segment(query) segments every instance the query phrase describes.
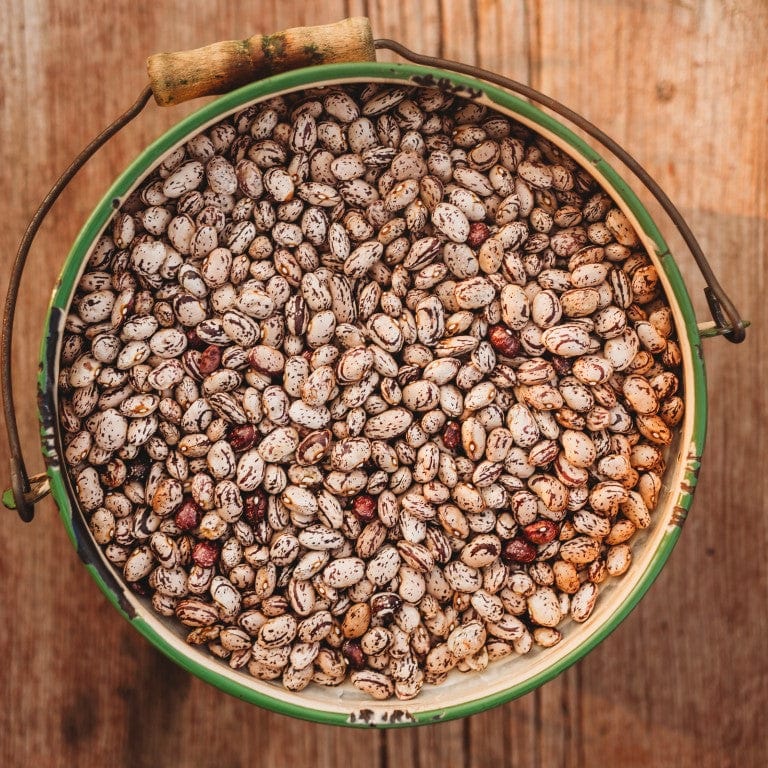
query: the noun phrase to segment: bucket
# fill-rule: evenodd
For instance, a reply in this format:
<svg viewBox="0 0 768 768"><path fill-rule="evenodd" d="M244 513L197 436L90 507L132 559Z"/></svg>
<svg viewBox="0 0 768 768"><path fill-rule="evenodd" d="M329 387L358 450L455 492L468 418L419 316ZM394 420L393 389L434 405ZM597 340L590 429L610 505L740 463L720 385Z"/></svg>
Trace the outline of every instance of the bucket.
<svg viewBox="0 0 768 768"><path fill-rule="evenodd" d="M12 488L2 499L28 522L35 502L49 491L53 495L67 531L83 563L114 607L150 642L181 667L234 696L287 715L323 723L360 726L393 726L426 724L467 716L526 694L556 676L607 637L633 609L663 567L678 538L693 497L704 445L707 405L701 336L721 335L734 342L743 340L746 325L714 277L692 233L661 189L626 152L577 114L526 86L466 65L420 56L391 41L377 40L374 47L391 49L410 61L396 64L373 62L373 45L367 20L349 20L324 28L290 31L243 44L227 43L197 52L152 58L150 69L156 99L163 104L211 93L226 93L174 126L138 156L108 190L84 226L65 261L51 300L42 343L38 392L45 474L27 477L17 435L9 373L13 313L25 258L35 233L55 199L77 170L106 140L143 109L151 93L148 88L132 108L89 146L59 181L37 213L19 249L10 284L3 330L3 397L12 455ZM224 119L274 97L326 86L369 83L410 88L430 88L489 108L540 136L589 173L630 223L657 272L678 333L680 384L684 393L685 413L665 451L665 470L650 524L632 537L632 565L621 578L597 578L601 599L583 624L567 618L561 629L541 633L542 642L527 654L511 653L463 673L453 669L440 685L425 685L415 698L376 700L346 681L327 687L313 683L301 690L289 691L278 682L257 678L227 663L233 652L214 642L224 660L185 640L191 628L154 610L149 596L132 587L96 541L66 463L59 397L62 347L75 291L98 240L112 223L115 213L158 165L193 136ZM658 226L620 174L560 116L614 154L656 198L674 226L678 229L703 273L713 322L697 323L686 287ZM242 51L258 43L262 61L243 60ZM211 71L209 61L219 61L222 71Z"/></svg>

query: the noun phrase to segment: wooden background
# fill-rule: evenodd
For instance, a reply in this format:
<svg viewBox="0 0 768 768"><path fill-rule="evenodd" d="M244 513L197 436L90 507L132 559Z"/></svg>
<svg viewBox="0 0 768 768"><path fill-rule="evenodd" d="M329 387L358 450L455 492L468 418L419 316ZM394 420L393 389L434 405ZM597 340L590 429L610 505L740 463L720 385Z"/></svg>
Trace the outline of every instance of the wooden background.
<svg viewBox="0 0 768 768"><path fill-rule="evenodd" d="M646 165L686 215L723 282L753 325L741 348L716 338L705 343L711 409L708 446L694 506L677 549L649 595L612 636L579 664L532 695L467 720L410 730L363 732L301 723L239 702L176 669L117 616L80 564L49 499L40 505L34 525L25 525L5 510L0 543L0 765L7 766L335 766L343 762L375 766L664 766L768 766L766 631L768 627L768 535L766 529L765 413L768 348L765 305L768 227L768 4L763 0L472 0L263 2L120 0L4 0L0 5L0 252L9 262L27 221L57 175L96 132L133 101L145 83L144 58L152 52L199 46L210 42L364 14L371 16L376 36L394 38L424 52L471 62L531 83L595 121ZM64 195L37 241L22 291L13 362L20 420L32 470L40 469L33 390L45 304L70 242L108 184L141 148L191 108L151 109L98 156ZM681 252L679 259L702 319L707 319L699 278L689 256ZM7 451L0 445L0 478L7 485Z"/></svg>

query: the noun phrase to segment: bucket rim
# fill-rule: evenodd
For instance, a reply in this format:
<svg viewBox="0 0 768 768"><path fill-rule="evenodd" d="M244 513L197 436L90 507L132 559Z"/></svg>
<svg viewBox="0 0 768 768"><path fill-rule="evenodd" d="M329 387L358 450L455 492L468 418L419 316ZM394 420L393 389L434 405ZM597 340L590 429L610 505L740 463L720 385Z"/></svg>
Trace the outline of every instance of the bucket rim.
<svg viewBox="0 0 768 768"><path fill-rule="evenodd" d="M619 626L657 577L679 537L683 520L691 505L705 440L707 411L706 384L699 331L686 285L657 225L632 189L604 158L567 125L514 94L470 76L409 63L364 62L316 66L281 74L244 86L209 103L182 119L144 149L112 184L81 229L65 261L50 302L41 349L38 381L42 442L52 491L68 534L85 565L105 595L145 638L180 666L226 692L273 711L316 722L341 725L394 726L440 722L471 715L519 697L545 684L584 656ZM220 660L213 664L198 651L178 640L164 625L165 619L144 609L134 593L126 589L93 541L77 504L66 468L59 458L63 451L57 417L57 388L59 357L67 311L90 251L123 201L163 156L207 126L253 103L279 94L323 85L375 81L447 88L462 97L485 103L552 139L592 175L630 217L659 272L675 317L684 364L686 415L679 444L676 477L671 490L669 520L655 522L655 548L614 610L565 653L556 652L560 646L540 652L545 661L541 668L506 687L458 702L424 708L417 699L410 702L357 701L334 712L302 703L303 694L293 694L240 673L232 673ZM452 686L434 689L450 695Z"/></svg>

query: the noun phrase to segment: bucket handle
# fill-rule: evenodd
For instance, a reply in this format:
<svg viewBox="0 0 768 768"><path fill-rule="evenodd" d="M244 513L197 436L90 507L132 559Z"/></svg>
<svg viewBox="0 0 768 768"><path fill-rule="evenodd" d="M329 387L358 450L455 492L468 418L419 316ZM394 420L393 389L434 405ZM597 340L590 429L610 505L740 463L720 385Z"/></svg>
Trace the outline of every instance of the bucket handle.
<svg viewBox="0 0 768 768"><path fill-rule="evenodd" d="M733 343L741 343L745 338L745 330L749 323L743 319L734 304L720 284L698 242L683 217L663 190L638 161L599 128L577 113L554 99L524 84L471 65L416 53L397 42L389 39L378 39L374 41L376 49L387 49L416 64L446 69L484 80L536 102L560 115L587 133L617 157L643 184L652 194L676 227L693 256L706 284L704 292L714 322L700 325L699 330L702 336L722 335Z"/></svg>
<svg viewBox="0 0 768 768"><path fill-rule="evenodd" d="M153 55L146 61L150 82L131 107L88 144L58 179L39 206L25 231L13 262L3 314L0 344L0 389L10 450L11 487L2 494L3 506L16 510L24 522L33 520L35 503L51 491L45 472L29 477L25 466L15 413L11 375L11 358L14 317L22 274L31 245L43 221L61 193L86 162L113 136L140 114L152 96L159 105L172 105L201 96L221 94L252 81L280 72L321 63L375 60L375 49L387 49L412 62L465 74L509 90L550 109L582 129L616 156L643 184L657 200L680 233L694 258L706 284L704 292L714 322L699 325L701 336L723 336L734 344L743 342L748 325L720 284L695 237L682 216L663 190L636 160L599 128L561 103L524 84L474 66L417 53L390 39L373 40L369 19L352 17L330 25L290 29L270 35L255 36L242 41L226 41L195 50Z"/></svg>
<svg viewBox="0 0 768 768"><path fill-rule="evenodd" d="M59 196L77 173L94 154L111 138L139 114L147 104L152 94L151 88L147 86L133 105L87 145L58 179L41 203L30 222L21 240L13 263L5 302L0 343L0 355L2 359L0 388L2 393L3 407L10 452L11 478L11 489L5 491L2 497L3 504L8 508L16 510L23 521L30 522L34 515L34 504L50 491L45 472L30 478L25 467L14 406L11 372L11 356L14 319L21 279L31 245L42 223Z"/></svg>

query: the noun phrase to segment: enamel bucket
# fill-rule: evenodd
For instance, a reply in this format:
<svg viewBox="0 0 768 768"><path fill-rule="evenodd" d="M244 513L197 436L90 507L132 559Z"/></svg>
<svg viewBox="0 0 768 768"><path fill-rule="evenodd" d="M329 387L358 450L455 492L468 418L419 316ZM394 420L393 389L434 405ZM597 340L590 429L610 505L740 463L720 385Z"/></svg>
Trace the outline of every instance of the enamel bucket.
<svg viewBox="0 0 768 768"><path fill-rule="evenodd" d="M708 295L716 323L698 325L685 284L658 225L620 174L570 126L550 113L554 108L602 141L630 167L662 202L679 229L682 220L660 190L634 162L601 133L563 107L521 85L469 67L420 57L388 41L377 41L377 47L391 47L404 56L433 64L357 62L311 66L254 81L221 97L184 119L144 150L112 184L83 227L65 260L51 300L40 352L39 394L42 447L47 473L27 481L22 464L14 468L15 501L10 491L4 499L9 506L27 507L49 489L57 503L63 523L82 562L116 610L151 643L182 668L232 695L283 714L327 724L378 726L426 724L467 716L526 694L561 673L607 637L633 609L659 573L675 545L691 503L703 451L707 417L707 397L701 344L703 335L721 334L739 342L745 327L706 266L702 268L709 284ZM260 681L185 642L186 628L153 612L148 598L134 593L95 543L62 460L63 446L59 423L57 385L64 327L70 304L92 248L107 227L117 207L168 154L201 130L251 105L280 94L329 85L373 82L412 86L435 86L485 105L523 124L553 143L591 173L633 225L658 272L674 317L682 359L685 416L668 451L662 491L651 525L633 538L633 565L623 577L604 583L595 611L585 624L567 623L559 644L494 661L483 672L451 673L442 686L427 686L411 701L374 701L356 690L348 681L337 687L311 686L296 694L275 683ZM694 245L697 261L701 252L682 221L684 237ZM549 111L532 104L528 97L536 97Z"/></svg>

